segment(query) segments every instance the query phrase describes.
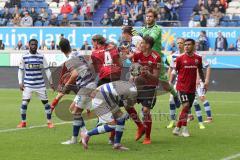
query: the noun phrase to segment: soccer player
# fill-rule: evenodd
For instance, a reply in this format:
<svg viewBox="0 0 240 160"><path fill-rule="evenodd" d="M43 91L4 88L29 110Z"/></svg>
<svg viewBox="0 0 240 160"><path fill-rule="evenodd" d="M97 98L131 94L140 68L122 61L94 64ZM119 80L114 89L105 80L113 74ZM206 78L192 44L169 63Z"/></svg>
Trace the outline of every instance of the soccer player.
<svg viewBox="0 0 240 160"><path fill-rule="evenodd" d="M67 94L70 92L71 88L75 87L79 88L78 92L70 106L72 115L73 115L73 134L71 139L67 141L62 143L63 144L76 144L80 129L81 129L86 132L85 124L83 119L81 115L83 111L86 107L91 105L91 99L90 95L95 88L96 88L95 77L95 73L92 67L86 61L83 56L72 56L72 50L70 44L68 40L63 38L59 43L59 46L61 50L68 59L65 63L66 70L70 73L70 76L68 80L65 84L62 91L62 94Z"/></svg>
<svg viewBox="0 0 240 160"><path fill-rule="evenodd" d="M143 89L149 93L146 96L142 98L140 102L142 105L143 118L143 122L145 127L145 137L143 143L144 144L151 144L151 136L150 138L151 133L152 121L151 114L151 110L154 106L156 102L156 87L158 84L158 79L160 72L161 67L160 69L161 58L157 52L153 50L152 49L152 48L154 44L154 40L153 38L149 36L145 36L144 38L143 36L143 40L140 45L141 45L141 52L137 54L134 54L133 59L133 63L138 63L143 66L144 70L143 74L145 78L146 84ZM139 130L139 128L136 136L136 140L140 139L144 133L144 130Z"/></svg>
<svg viewBox="0 0 240 160"><path fill-rule="evenodd" d="M199 105L198 98L204 104L204 108L206 112L207 116L207 120L205 121L204 122L209 123L212 121L211 110L210 105L207 99L205 94L206 92L204 88L203 89L204 84L203 83L199 78L199 75L197 78L197 86L195 99L193 103L198 120L199 124L199 128L201 129L205 129L205 126L203 125L203 121L201 110L200 103ZM203 61L203 68L206 69L206 75L205 82L207 85L209 84L210 74L211 71L209 63L205 61ZM187 118L191 120L191 116L192 117L194 116L190 113Z"/></svg>
<svg viewBox="0 0 240 160"><path fill-rule="evenodd" d="M92 101L93 103L93 107L94 111L99 118L99 120L102 124L91 130L87 132L82 132L81 134L82 138L82 142L84 149L88 149L88 142L91 136L101 134L115 130L115 135L113 149L124 151L129 149L121 145L121 140L123 133L125 122L127 116L121 110L122 104L126 108L133 106L137 101L137 96L142 94L138 94L138 90L141 90L138 84L142 83L136 81L143 81L138 78L135 78L134 83L120 80L104 84L98 87L94 93L95 95Z"/></svg>
<svg viewBox="0 0 240 160"><path fill-rule="evenodd" d="M187 128L187 119L188 113L193 103L195 96L196 87L197 73L198 72L200 78L204 84L203 87L206 91L207 89L207 85L205 82L202 64L202 57L196 54L195 53L195 41L192 39L186 39L184 43L184 47L185 53L180 56L176 59L176 70L178 74L177 85L176 87L182 104L182 108L177 125L174 129L173 132L174 135L180 135L181 128L182 130L181 135L185 137L189 137L190 135Z"/></svg>
<svg viewBox="0 0 240 160"><path fill-rule="evenodd" d="M106 43L106 39L102 36L100 35L96 35L92 37L92 43L94 47L94 49L92 52L91 58L96 72L97 72L99 80L97 86L99 86L103 84L118 80L120 80L122 67L122 59L121 59L118 51L117 48L109 47L110 46ZM141 122L139 118L135 109L135 108L132 107L127 109L127 111L129 115L134 121L140 130L144 130L143 124ZM114 135L114 131L110 134L109 140L109 144L113 144Z"/></svg>
<svg viewBox="0 0 240 160"><path fill-rule="evenodd" d="M176 60L177 57L184 53L184 38L180 38L182 37L176 39L177 43L178 50L171 55L171 60L168 72L169 79L169 83L174 85L175 87L176 85L176 79L175 81L176 74L175 70ZM175 126L176 116L176 106L172 95L170 95L169 103L170 109L170 118L171 120L168 126L166 127L169 128L173 128Z"/></svg>
<svg viewBox="0 0 240 160"><path fill-rule="evenodd" d="M164 55L161 51L161 31L162 33L160 26L159 26L156 24L157 14L155 10L151 8L149 8L146 12L146 16L145 23L146 21L146 26L141 29L140 34L142 34L144 36L148 35L152 37L154 40L153 50L155 50L160 56L162 60L161 66L161 70L159 80L164 89L165 90L169 92L173 95L175 103L175 104L178 108L180 105L179 99L178 98L177 93L172 85L170 85L168 79L164 65Z"/></svg>
<svg viewBox="0 0 240 160"><path fill-rule="evenodd" d="M19 87L22 92L21 118L22 120L20 123L17 127L22 128L26 127L26 115L28 103L29 103L33 92L37 93L39 98L45 107L45 112L47 116L47 120L48 128L53 128L54 126L51 120L51 111L50 106L48 103L48 99L44 80L42 70L44 70L50 83L51 88L53 88L52 80L51 77L51 73L47 62L43 54L38 53L37 50L38 46L38 42L36 39L32 39L29 41L30 51L23 55L19 66L18 75Z"/></svg>

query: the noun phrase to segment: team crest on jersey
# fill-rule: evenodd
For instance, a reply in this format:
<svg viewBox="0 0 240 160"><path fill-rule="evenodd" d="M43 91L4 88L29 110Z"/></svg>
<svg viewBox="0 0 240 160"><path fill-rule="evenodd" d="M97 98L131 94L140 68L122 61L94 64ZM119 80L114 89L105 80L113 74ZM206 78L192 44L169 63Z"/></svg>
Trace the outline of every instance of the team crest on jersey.
<svg viewBox="0 0 240 160"><path fill-rule="evenodd" d="M148 65L152 65L153 62L152 61L148 61Z"/></svg>

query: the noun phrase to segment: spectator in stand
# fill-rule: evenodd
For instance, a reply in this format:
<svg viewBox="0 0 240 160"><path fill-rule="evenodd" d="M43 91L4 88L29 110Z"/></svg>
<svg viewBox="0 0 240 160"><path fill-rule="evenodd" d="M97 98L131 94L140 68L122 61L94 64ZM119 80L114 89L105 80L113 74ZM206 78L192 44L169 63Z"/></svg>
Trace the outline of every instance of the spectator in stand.
<svg viewBox="0 0 240 160"><path fill-rule="evenodd" d="M207 20L207 27L216 27L218 25L219 21L219 19L215 18L211 13L210 16Z"/></svg>
<svg viewBox="0 0 240 160"><path fill-rule="evenodd" d="M32 17L33 21L33 23L37 21L38 19L38 13L36 12L34 7L31 8L30 16Z"/></svg>
<svg viewBox="0 0 240 160"><path fill-rule="evenodd" d="M115 18L114 17L115 14L113 9L109 9L107 13L107 14L111 21Z"/></svg>
<svg viewBox="0 0 240 160"><path fill-rule="evenodd" d="M218 7L214 7L214 9L212 13L211 13L214 18L218 21L218 25L220 21L220 20L223 16L224 15L220 12Z"/></svg>
<svg viewBox="0 0 240 160"><path fill-rule="evenodd" d="M216 0L215 7L217 7L221 13L225 13L225 9L223 5L221 4L220 0Z"/></svg>
<svg viewBox="0 0 240 160"><path fill-rule="evenodd" d="M5 4L4 8L14 8L14 6L19 6L17 7L21 8L21 1L19 0L7 0Z"/></svg>
<svg viewBox="0 0 240 160"><path fill-rule="evenodd" d="M202 3L203 5L202 0L198 0L198 3L194 6L193 11L193 15L199 14L199 12L201 9L201 7Z"/></svg>
<svg viewBox="0 0 240 160"><path fill-rule="evenodd" d="M84 19L87 19L87 11L90 11L90 6L89 8L86 2L84 2L82 7L80 8L79 13L80 15L84 16Z"/></svg>
<svg viewBox="0 0 240 160"><path fill-rule="evenodd" d="M25 7L21 8L20 9L21 13L20 11L21 15L20 13L21 17L23 17L25 16L25 12L28 12L27 8Z"/></svg>
<svg viewBox="0 0 240 160"><path fill-rule="evenodd" d="M48 50L48 48L45 43L45 41L42 41L40 47L39 45L39 50Z"/></svg>
<svg viewBox="0 0 240 160"><path fill-rule="evenodd" d="M84 41L84 43L81 48L80 50L91 50L91 46L89 45L87 41Z"/></svg>
<svg viewBox="0 0 240 160"><path fill-rule="evenodd" d="M57 48L55 42L56 41L51 41L51 43L49 49L50 50L56 50Z"/></svg>
<svg viewBox="0 0 240 160"><path fill-rule="evenodd" d="M215 5L213 4L213 0L208 0L207 3L204 3L205 7L208 11L210 14L214 9Z"/></svg>
<svg viewBox="0 0 240 160"><path fill-rule="evenodd" d="M137 19L137 14L135 14L134 9L130 9L129 17L134 24Z"/></svg>
<svg viewBox="0 0 240 160"><path fill-rule="evenodd" d="M18 7L19 6L15 6L13 13L13 18L14 16L15 18L16 14L20 14L21 17L21 12Z"/></svg>
<svg viewBox="0 0 240 160"><path fill-rule="evenodd" d="M144 17L143 12L144 11L140 10L138 16L137 14L135 22L139 21L143 22L144 21ZM133 23L134 23L134 22L133 21Z"/></svg>
<svg viewBox="0 0 240 160"><path fill-rule="evenodd" d="M48 14L46 10L44 9L46 8L41 8L41 10L39 14L39 17L43 24L45 21L47 21L48 17Z"/></svg>
<svg viewBox="0 0 240 160"><path fill-rule="evenodd" d="M13 18L11 13L9 12L9 8L5 8L4 11L4 15L3 13L2 18L6 19L7 20L12 19Z"/></svg>
<svg viewBox="0 0 240 160"><path fill-rule="evenodd" d="M114 19L112 23L112 26L122 26L123 24L123 19L122 19L120 14L116 14Z"/></svg>
<svg viewBox="0 0 240 160"><path fill-rule="evenodd" d="M237 49L235 48L233 43L232 42L227 50L228 51L237 51Z"/></svg>
<svg viewBox="0 0 240 160"><path fill-rule="evenodd" d="M201 15L205 15L203 16L207 17L209 16L209 12L208 11L203 4L200 6L200 9L199 14Z"/></svg>
<svg viewBox="0 0 240 160"><path fill-rule="evenodd" d="M12 22L15 27L20 26L21 26L21 19L22 19L20 15L21 14L16 14L12 21Z"/></svg>
<svg viewBox="0 0 240 160"><path fill-rule="evenodd" d="M23 14L25 15L21 20L20 25L24 27L28 27L33 26L33 19L32 18L27 11Z"/></svg>
<svg viewBox="0 0 240 160"><path fill-rule="evenodd" d="M149 1L143 1L142 11L145 15L146 10L149 8L150 8L150 6L148 2Z"/></svg>
<svg viewBox="0 0 240 160"><path fill-rule="evenodd" d="M124 15L123 18L123 25L126 26L132 26L133 24L131 20L129 19L128 15Z"/></svg>
<svg viewBox="0 0 240 160"><path fill-rule="evenodd" d="M208 51L209 49L209 40L207 36L205 31L201 31L199 37L198 36L199 46L199 51Z"/></svg>
<svg viewBox="0 0 240 160"><path fill-rule="evenodd" d="M49 26L58 26L59 24L57 18L53 13L51 16L51 19L49 21Z"/></svg>
<svg viewBox="0 0 240 160"><path fill-rule="evenodd" d="M200 18L200 26L202 27L206 27L207 23L207 20L204 14L203 16L201 13Z"/></svg>
<svg viewBox="0 0 240 160"><path fill-rule="evenodd" d="M24 47L24 50L29 50L30 49L29 45L29 41L28 43L27 41Z"/></svg>
<svg viewBox="0 0 240 160"><path fill-rule="evenodd" d="M141 10L142 10L142 6L141 3L138 3L138 0L134 0L132 5L129 7L133 8L135 14L138 15L140 9Z"/></svg>
<svg viewBox="0 0 240 160"><path fill-rule="evenodd" d="M24 47L21 40L20 39L15 47L15 50L24 50Z"/></svg>
<svg viewBox="0 0 240 160"><path fill-rule="evenodd" d="M67 14L63 14L63 18L60 24L60 26L69 26L69 20L67 18Z"/></svg>
<svg viewBox="0 0 240 160"><path fill-rule="evenodd" d="M240 51L240 36L239 36L236 42L236 47L237 51Z"/></svg>
<svg viewBox="0 0 240 160"><path fill-rule="evenodd" d="M63 14L68 14L73 12L72 6L68 3L68 0L64 0L64 4L61 8L61 9L60 13Z"/></svg>
<svg viewBox="0 0 240 160"><path fill-rule="evenodd" d="M169 21L171 19L171 15L167 12L165 8L160 8L160 14L159 21ZM169 23L167 22L162 22L158 24L164 26L169 26Z"/></svg>
<svg viewBox="0 0 240 160"><path fill-rule="evenodd" d="M112 24L111 20L108 16L106 12L103 16L103 17L100 22L103 26L110 26Z"/></svg>
<svg viewBox="0 0 240 160"><path fill-rule="evenodd" d="M11 0L7 0L4 6L4 8L13 8L15 6L9 1Z"/></svg>
<svg viewBox="0 0 240 160"><path fill-rule="evenodd" d="M226 51L228 47L227 39L224 37L223 36L221 32L218 32L218 36L215 40L215 51Z"/></svg>
<svg viewBox="0 0 240 160"><path fill-rule="evenodd" d="M1 39L0 41L0 50L4 50L5 48L5 46L3 42L2 41Z"/></svg>

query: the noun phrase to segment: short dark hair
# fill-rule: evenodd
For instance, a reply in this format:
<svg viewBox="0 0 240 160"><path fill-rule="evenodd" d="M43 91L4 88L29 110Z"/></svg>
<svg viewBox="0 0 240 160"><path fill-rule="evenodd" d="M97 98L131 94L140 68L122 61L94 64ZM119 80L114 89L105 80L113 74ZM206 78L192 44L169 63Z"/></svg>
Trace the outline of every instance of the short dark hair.
<svg viewBox="0 0 240 160"><path fill-rule="evenodd" d="M96 42L101 45L105 45L106 43L106 39L101 35L94 35L92 38L93 41Z"/></svg>
<svg viewBox="0 0 240 160"><path fill-rule="evenodd" d="M62 38L59 43L59 46L62 52L67 53L65 52L70 52L71 50L71 48L70 43L68 39Z"/></svg>
<svg viewBox="0 0 240 160"><path fill-rule="evenodd" d="M125 33L132 35L134 34L132 32L133 28L132 26L125 26L122 28L122 32Z"/></svg>
<svg viewBox="0 0 240 160"><path fill-rule="evenodd" d="M147 35L143 37L143 39L146 43L150 45L151 49L152 48L154 44L154 40L151 36Z"/></svg>
<svg viewBox="0 0 240 160"><path fill-rule="evenodd" d="M149 8L148 10L147 8L146 14L151 13L154 15L154 18L157 18L157 13L155 9L153 8Z"/></svg>
<svg viewBox="0 0 240 160"><path fill-rule="evenodd" d="M34 41L38 44L38 43L37 39L30 39L29 42L29 44Z"/></svg>
<svg viewBox="0 0 240 160"><path fill-rule="evenodd" d="M195 44L195 40L190 38L187 39L186 38L184 42L190 41L194 46Z"/></svg>

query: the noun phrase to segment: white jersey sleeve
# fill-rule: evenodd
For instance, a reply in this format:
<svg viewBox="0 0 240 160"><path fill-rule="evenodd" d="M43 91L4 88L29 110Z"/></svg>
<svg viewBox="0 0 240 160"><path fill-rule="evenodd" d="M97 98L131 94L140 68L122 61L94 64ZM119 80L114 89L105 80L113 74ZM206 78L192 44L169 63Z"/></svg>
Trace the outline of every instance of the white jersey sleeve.
<svg viewBox="0 0 240 160"><path fill-rule="evenodd" d="M47 61L44 55L43 56L43 69L49 69L49 66Z"/></svg>

